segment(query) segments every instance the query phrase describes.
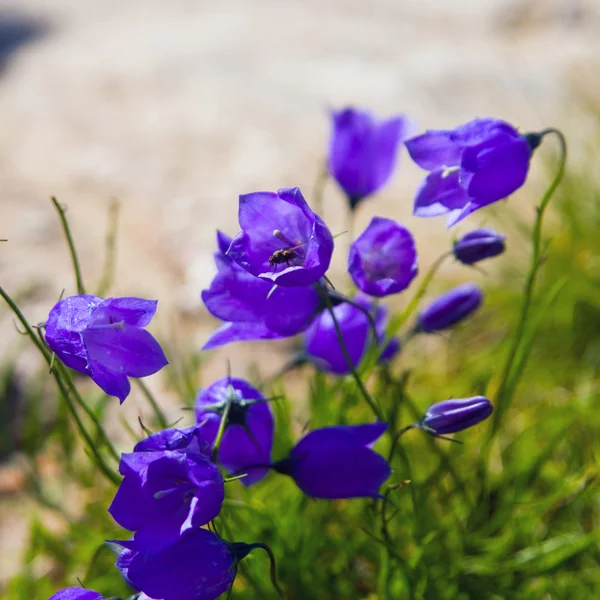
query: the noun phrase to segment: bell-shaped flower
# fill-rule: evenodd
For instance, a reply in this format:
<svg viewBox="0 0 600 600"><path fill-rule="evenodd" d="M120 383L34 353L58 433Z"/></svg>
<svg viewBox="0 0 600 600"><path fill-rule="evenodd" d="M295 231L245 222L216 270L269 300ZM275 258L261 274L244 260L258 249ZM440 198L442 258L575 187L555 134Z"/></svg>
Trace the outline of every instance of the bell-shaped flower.
<svg viewBox="0 0 600 600"><path fill-rule="evenodd" d="M493 407L490 401L485 397L479 396L463 399L453 399L440 402L431 406L417 425L419 427L436 435L443 435L458 432L477 424L489 417L493 411Z"/></svg>
<svg viewBox="0 0 600 600"><path fill-rule="evenodd" d="M249 486L261 480L268 471L273 443L274 427L273 415L267 399L253 386L241 378L224 378L199 391L195 405L197 422L201 425L201 435L212 445L216 439L221 421L227 410L227 419L222 439L218 450L217 461L232 474L247 473L240 481L243 485Z"/></svg>
<svg viewBox="0 0 600 600"><path fill-rule="evenodd" d="M369 225L365 230L350 246L348 262L348 270L356 286L365 293L377 297L381 297L403 291L408 287L418 272L416 248L414 238L408 229L390 219L378 217L373 217Z"/></svg>
<svg viewBox="0 0 600 600"><path fill-rule="evenodd" d="M212 334L204 349L214 348L231 342L264 339L276 339L295 335L307 328L320 308L320 300L317 291L311 286L287 288L278 286L274 289L274 283L256 277L241 267L225 254L231 243L231 239L221 232L216 232L219 250L214 256L218 271L211 283L210 287L202 292L202 300L212 315L226 322Z"/></svg>
<svg viewBox="0 0 600 600"><path fill-rule="evenodd" d="M304 334L305 347L304 351L308 359L321 370L338 375L348 374L350 370L338 337L333 319L329 311L323 311L314 321ZM333 311L339 323L345 345L354 367L359 365L369 346L373 341L373 334L369 320L364 311L350 303L344 302L334 307ZM379 342L384 338L388 319L388 308L382 305L376 306L368 296L358 294L352 301L373 314ZM392 339L386 347L380 357L380 362L387 362L399 351L399 343L398 339Z"/></svg>
<svg viewBox="0 0 600 600"><path fill-rule="evenodd" d="M347 196L351 210L354 210L360 201L381 189L390 179L396 166L399 147L408 130L408 123L405 117L397 116L378 122L371 113L349 107L332 113L332 131L330 139L328 162L328 170Z"/></svg>
<svg viewBox="0 0 600 600"><path fill-rule="evenodd" d="M204 455L197 453L173 451L151 451L122 454L119 472L125 476L108 510L118 524L125 528L135 532L135 541L150 551L155 551L174 542L186 531L206 524L219 514L224 497L224 480L217 466Z"/></svg>
<svg viewBox="0 0 600 600"><path fill-rule="evenodd" d="M106 394L118 397L122 403L131 391L128 377L145 377L155 373L165 366L168 362L159 344L149 332L143 328L149 324L155 313L158 302L131 297L103 299L89 294L63 298L51 309L45 328L45 339L49 347L64 364L71 368L88 375Z"/></svg>
<svg viewBox="0 0 600 600"><path fill-rule="evenodd" d="M78 586L80 587L71 587L65 588L59 591L47 600L104 600L103 596L97 592Z"/></svg>
<svg viewBox="0 0 600 600"><path fill-rule="evenodd" d="M467 265L472 265L485 259L493 257L503 253L505 249L505 237L494 230L490 228L478 228L466 234L454 243L453 253L457 260Z"/></svg>
<svg viewBox="0 0 600 600"><path fill-rule="evenodd" d="M523 136L511 125L498 119L479 118L450 130L431 130L405 141L409 153L414 161L429 173L417 192L414 208L414 215L424 217L431 217L448 214L448 226L454 225L473 212L510 195L525 183L528 172L532 149L527 136Z"/></svg>
<svg viewBox="0 0 600 600"><path fill-rule="evenodd" d="M483 300L483 294L480 288L474 283L466 283L456 287L440 296L424 308L419 315L416 331L431 333L449 328L468 317L478 309Z"/></svg>
<svg viewBox="0 0 600 600"><path fill-rule="evenodd" d="M389 477L391 470L386 460L371 449L371 445L384 433L387 427L387 423L375 423L355 426L346 425L330 427L314 430L301 439L286 458L273 464L272 468L278 472L292 477L300 489L306 494L315 498L336 499L363 497L380 497L379 490L384 481Z"/></svg>
<svg viewBox="0 0 600 600"><path fill-rule="evenodd" d="M321 279L329 267L334 246L332 234L319 216L311 210L298 187L281 189L276 192L258 192L242 195L239 199L239 221L242 231L233 240L226 254L254 276L283 287L307 286L317 282Z"/></svg>
<svg viewBox="0 0 600 600"><path fill-rule="evenodd" d="M171 544L155 552L148 553L145 545L136 540L113 542L124 548L117 561L116 566L131 585L151 598L166 600L214 600L230 588L235 578L237 560L234 545L228 543L207 529L194 528L185 533Z"/></svg>

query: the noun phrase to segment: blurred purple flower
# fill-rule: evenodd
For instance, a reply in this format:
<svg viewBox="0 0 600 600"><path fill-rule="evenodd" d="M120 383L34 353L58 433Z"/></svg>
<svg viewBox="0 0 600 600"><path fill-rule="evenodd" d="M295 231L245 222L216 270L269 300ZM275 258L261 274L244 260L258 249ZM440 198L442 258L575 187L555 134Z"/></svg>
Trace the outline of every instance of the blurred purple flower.
<svg viewBox="0 0 600 600"><path fill-rule="evenodd" d="M310 286L287 288L278 287L273 291L273 283L256 277L241 267L224 253L231 243L231 238L220 232L216 232L219 250L214 256L218 271L209 288L202 292L202 299L210 313L226 322L213 333L203 349L211 349L231 342L262 339L276 339L291 336L307 328L319 309L320 303L317 291Z"/></svg>
<svg viewBox="0 0 600 600"><path fill-rule="evenodd" d="M496 256L504 252L505 248L505 241L506 237L502 235L490 228L480 228L467 233L454 244L453 251L455 257L464 264L471 265L482 260Z"/></svg>
<svg viewBox="0 0 600 600"><path fill-rule="evenodd" d="M476 311L483 301L483 294L480 288L474 283L466 283L456 287L440 296L422 310L418 318L417 331L432 333L446 329L460 322Z"/></svg>
<svg viewBox="0 0 600 600"><path fill-rule="evenodd" d="M134 540L148 551L156 551L174 542L186 531L206 524L219 514L224 497L224 481L219 469L204 455L198 453L171 451L152 451L122 454L119 472L125 476L108 510L118 524L136 533Z"/></svg>
<svg viewBox="0 0 600 600"><path fill-rule="evenodd" d="M501 120L489 118L479 118L450 130L430 130L404 142L413 160L420 166L430 172L418 190L415 201L414 214L425 218L448 214L448 226L452 226L473 212L510 195L524 184L527 176L532 149L526 136L521 136L513 126Z"/></svg>
<svg viewBox="0 0 600 600"><path fill-rule="evenodd" d="M226 254L254 276L284 287L308 286L319 281L329 267L334 245L332 235L320 217L311 210L298 187L280 189L277 193L269 192L258 192L242 195L239 199L239 221L242 231L233 240Z"/></svg>
<svg viewBox="0 0 600 600"><path fill-rule="evenodd" d="M432 405L418 424L418 426L426 430L429 430L438 435L454 433L470 427L479 423L489 417L493 411L493 407L490 401L486 397L480 396L470 398L446 400Z"/></svg>
<svg viewBox="0 0 600 600"><path fill-rule="evenodd" d="M104 600L103 596L97 592L80 587L69 587L61 590L47 600Z"/></svg>
<svg viewBox="0 0 600 600"><path fill-rule="evenodd" d="M117 561L116 565L130 584L150 597L165 600L214 600L229 589L234 581L236 569L236 545L227 543L209 530L196 528L188 531L172 544L163 548L157 552L147 553L145 546L137 541L117 541L113 542L124 548Z"/></svg>
<svg viewBox="0 0 600 600"><path fill-rule="evenodd" d="M347 108L332 112L332 132L330 140L328 163L328 171L336 180L347 196L351 210L354 210L360 201L382 188L391 177L395 167L400 143L407 134L408 124L404 116L398 116L379 122L369 112L351 108Z"/></svg>
<svg viewBox="0 0 600 600"><path fill-rule="evenodd" d="M267 474L273 442L274 424L272 412L268 402L260 392L245 380L237 378L222 378L198 393L195 404L197 421L202 424L202 436L212 445L216 438L222 416L228 403L230 407L223 437L219 448L217 461L232 474L248 473L240 480L245 486L249 486L261 480ZM249 468L255 465L264 465L263 467Z"/></svg>
<svg viewBox="0 0 600 600"><path fill-rule="evenodd" d="M306 356L320 369L338 375L347 375L350 371L337 335L331 314L327 311L323 311L314 321L304 334ZM332 308L340 326L344 341L352 362L356 368L359 364L373 338L370 322L364 312L351 304L344 302ZM369 297L359 293L352 301L374 314L376 328L378 336L378 342L384 338L388 319L388 311L387 307L380 305L376 307L373 301ZM387 345L380 358L380 362L387 362L399 351L399 341L395 337Z"/></svg>
<svg viewBox="0 0 600 600"><path fill-rule="evenodd" d="M400 292L408 287L418 272L416 247L413 236L406 228L392 220L374 216L366 230L350 245L348 264L348 270L354 282L360 290L372 296L380 297Z"/></svg>
<svg viewBox="0 0 600 600"><path fill-rule="evenodd" d="M131 391L128 377L143 377L154 374L168 363L160 345L144 327L148 325L155 314L157 302L135 298L116 298L104 299L89 295L80 295L65 298L57 303L51 310L46 324L45 339L50 348L66 366L88 375L106 394L118 397L122 403Z"/></svg>
<svg viewBox="0 0 600 600"><path fill-rule="evenodd" d="M390 466L384 458L372 450L370 446L384 433L387 427L385 422L354 426L344 425L319 429L312 431L299 441L286 458L273 464L272 468L278 472L292 477L300 489L306 494L315 498L338 499L361 497L380 497L379 488L391 473Z"/></svg>
<svg viewBox="0 0 600 600"><path fill-rule="evenodd" d="M209 457L211 452L211 445L204 439L201 425L197 424L181 429L169 428L150 435L145 439L137 443L134 448L134 452L167 451L174 451L200 453Z"/></svg>

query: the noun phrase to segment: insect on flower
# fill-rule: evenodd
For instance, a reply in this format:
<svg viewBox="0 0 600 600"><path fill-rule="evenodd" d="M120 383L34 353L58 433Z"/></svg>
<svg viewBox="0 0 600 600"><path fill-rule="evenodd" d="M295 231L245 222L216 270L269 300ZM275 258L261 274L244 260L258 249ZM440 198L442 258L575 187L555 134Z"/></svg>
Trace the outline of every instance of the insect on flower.
<svg viewBox="0 0 600 600"><path fill-rule="evenodd" d="M277 250L271 254L268 260L269 261L269 265L273 267L273 272L277 271L278 266L285 263L289 268L291 260L303 258L295 251L303 247L306 244L300 244L290 248L286 248Z"/></svg>

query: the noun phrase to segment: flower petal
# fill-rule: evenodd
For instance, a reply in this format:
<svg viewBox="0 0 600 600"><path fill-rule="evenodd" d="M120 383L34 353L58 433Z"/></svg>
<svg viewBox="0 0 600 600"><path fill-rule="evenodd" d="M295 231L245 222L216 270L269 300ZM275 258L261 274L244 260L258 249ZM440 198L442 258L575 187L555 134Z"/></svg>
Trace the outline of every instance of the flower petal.
<svg viewBox="0 0 600 600"><path fill-rule="evenodd" d="M441 169L431 173L424 179L419 188L416 195L413 214L420 217L435 217L449 212L456 209L461 209L469 202L469 198L465 191L460 187L458 179L458 172L452 172L447 174Z"/></svg>
<svg viewBox="0 0 600 600"><path fill-rule="evenodd" d="M121 298L111 298L104 301L99 305L94 312L94 318L92 324L105 324L119 322L138 327L146 327L151 321L156 312L158 301L131 297L123 297Z"/></svg>
<svg viewBox="0 0 600 600"><path fill-rule="evenodd" d="M458 145L453 142L451 138L451 131L443 130L428 130L423 134L409 139L404 142L407 149L413 161L417 163L423 169L430 171L458 165L460 161L461 149Z"/></svg>
<svg viewBox="0 0 600 600"><path fill-rule="evenodd" d="M206 350L213 349L232 342L261 340L270 339L279 339L287 336L272 331L263 323L239 322L235 323L231 322L227 322L214 331L201 349Z"/></svg>

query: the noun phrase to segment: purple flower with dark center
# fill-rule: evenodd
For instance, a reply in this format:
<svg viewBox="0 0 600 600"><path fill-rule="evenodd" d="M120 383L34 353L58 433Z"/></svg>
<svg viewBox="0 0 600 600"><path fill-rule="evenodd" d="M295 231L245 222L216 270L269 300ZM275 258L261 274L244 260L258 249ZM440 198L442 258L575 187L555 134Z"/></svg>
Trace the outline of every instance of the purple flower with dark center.
<svg viewBox="0 0 600 600"><path fill-rule="evenodd" d="M372 296L380 297L400 292L408 287L418 272L416 247L413 236L406 228L392 220L374 216L366 230L350 245L348 264L348 270L354 282L360 290Z"/></svg>
<svg viewBox="0 0 600 600"><path fill-rule="evenodd" d="M304 335L306 356L320 369L338 375L344 375L350 372L346 359L339 341L331 314L327 311L323 311L306 331ZM365 313L350 303L344 302L332 308L339 323L344 341L352 362L355 367L359 365L369 345L373 340L371 325ZM368 296L358 294L352 301L374 315L375 323L379 342L384 339L388 318L388 309L382 305L376 306ZM387 362L399 351L399 341L394 338L389 343L384 350L380 358L380 362Z"/></svg>
<svg viewBox="0 0 600 600"><path fill-rule="evenodd" d="M234 547L210 531L196 528L188 531L171 544L155 552L147 553L144 545L137 541L119 541L115 542L124 548L117 561L116 565L130 584L150 597L165 600L214 600L230 588L235 578L237 560Z"/></svg>
<svg viewBox="0 0 600 600"><path fill-rule="evenodd" d="M414 208L415 216L431 217L448 213L448 226L452 226L473 212L510 195L524 184L527 176L532 149L527 136L523 136L511 125L498 119L482 118L471 121L452 130L430 130L405 142L412 159L429 173L417 192Z"/></svg>
<svg viewBox="0 0 600 600"><path fill-rule="evenodd" d="M229 247L228 236L218 231L217 238L220 250L214 255L218 272L211 283L210 288L202 292L202 300L212 315L226 322L210 338L203 349L210 349L230 342L263 339L276 339L291 336L306 329L320 308L320 301L317 291L311 286L295 287L291 288L277 287L273 290L273 283L256 277L241 267L224 253L223 249Z"/></svg>
<svg viewBox="0 0 600 600"><path fill-rule="evenodd" d="M453 249L454 256L463 264L470 265L474 264L482 260L496 256L504 252L505 248L505 237L494 230L490 228L478 228L466 234L455 243Z"/></svg>
<svg viewBox="0 0 600 600"><path fill-rule="evenodd" d="M216 438L220 423L227 409L227 419L217 458L218 462L232 474L248 473L240 480L245 486L249 486L261 480L267 474L273 442L274 424L272 412L267 400L259 391L245 380L237 378L224 378L199 391L195 404L197 421L202 425L202 436L212 445ZM265 465L261 467L250 468L256 465Z"/></svg>
<svg viewBox="0 0 600 600"><path fill-rule="evenodd" d="M407 135L408 123L404 116L398 116L379 122L368 112L350 108L346 108L332 113L332 123L333 127L330 142L328 165L329 172L336 180L347 196L351 210L354 210L360 201L379 190L389 181L396 165L398 152L401 141Z"/></svg>
<svg viewBox="0 0 600 600"><path fill-rule="evenodd" d="M299 441L286 458L273 464L272 468L278 472L292 477L300 489L306 494L315 498L338 499L361 497L380 497L379 489L391 472L390 466L384 458L372 450L371 445L386 431L387 423L374 423L355 426L344 425L319 429L312 431Z"/></svg>
<svg viewBox="0 0 600 600"><path fill-rule="evenodd" d="M148 451L121 455L120 472L124 477L109 510L116 522L125 528L135 532L134 540L148 551L156 551L174 542L186 531L206 524L219 514L224 497L224 480L217 466L204 455L197 453L173 451Z"/></svg>
<svg viewBox="0 0 600 600"><path fill-rule="evenodd" d="M239 199L239 221L242 231L233 240L227 252L229 256L252 275L284 287L308 286L319 281L328 269L333 251L333 237L321 218L312 211L298 188L281 188L277 193L269 192L258 192L242 195Z"/></svg>
<svg viewBox="0 0 600 600"><path fill-rule="evenodd" d="M104 299L89 295L80 295L65 298L57 303L50 312L46 325L45 338L49 347L66 366L88 375L106 394L118 397L122 403L131 391L128 377L144 377L154 374L168 363L160 345L144 327L148 325L155 314L157 302L136 298L116 298Z"/></svg>
<svg viewBox="0 0 600 600"><path fill-rule="evenodd" d="M150 435L145 439L137 443L133 452L168 451L175 451L199 453L209 457L211 452L211 446L204 438L201 425L196 424L182 429L169 428Z"/></svg>
<svg viewBox="0 0 600 600"><path fill-rule="evenodd" d="M97 592L80 587L70 587L60 590L47 600L104 600L103 596Z"/></svg>
<svg viewBox="0 0 600 600"><path fill-rule="evenodd" d="M480 288L474 283L467 283L458 286L440 296L422 310L419 315L416 330L431 333L446 329L465 319L478 309L483 300L483 294Z"/></svg>
<svg viewBox="0 0 600 600"><path fill-rule="evenodd" d="M489 417L493 411L493 407L490 401L486 397L480 396L470 397L472 398L447 400L435 404L428 409L426 413L417 426L438 435L454 433L470 427L479 423Z"/></svg>

